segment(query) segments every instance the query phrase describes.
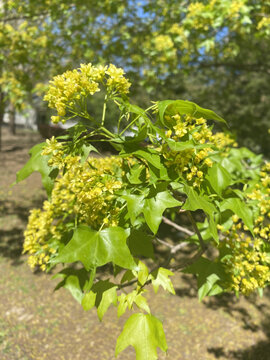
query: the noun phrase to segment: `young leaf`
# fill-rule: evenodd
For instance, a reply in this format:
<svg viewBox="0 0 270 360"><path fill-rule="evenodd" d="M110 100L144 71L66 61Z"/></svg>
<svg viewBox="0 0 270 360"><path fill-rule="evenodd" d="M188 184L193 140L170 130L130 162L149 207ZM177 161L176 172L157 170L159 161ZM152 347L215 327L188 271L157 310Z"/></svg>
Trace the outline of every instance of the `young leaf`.
<svg viewBox="0 0 270 360"><path fill-rule="evenodd" d="M193 264L184 270L184 272L194 274L198 276L197 280L198 286L198 293L199 301L202 301L205 296L215 295L224 291L217 283L217 281L225 277L224 271L222 267L221 263L212 262L204 257L201 257Z"/></svg>
<svg viewBox="0 0 270 360"><path fill-rule="evenodd" d="M93 151L98 153L98 151L93 145L89 144L88 145L84 144L83 143L81 150L81 162L84 163L89 155L91 151Z"/></svg>
<svg viewBox="0 0 270 360"><path fill-rule="evenodd" d="M222 191L228 187L232 182L231 176L230 174L224 167L217 163L214 163L213 165L208 171L206 178L209 182L214 190L215 190L217 194L221 195Z"/></svg>
<svg viewBox="0 0 270 360"><path fill-rule="evenodd" d="M87 311L91 309L95 306L96 296L96 294L94 292L90 291L90 292L85 294L83 298L81 303L84 310Z"/></svg>
<svg viewBox="0 0 270 360"><path fill-rule="evenodd" d="M185 114L189 114L197 118L198 118L202 117L206 119L213 120L227 124L226 123L226 121L214 112L211 110L203 108L193 102L181 100L164 100L166 101L162 101L158 102L158 105L160 121L164 124L165 124L164 119L165 112L166 113L170 115L180 114L181 115Z"/></svg>
<svg viewBox="0 0 270 360"><path fill-rule="evenodd" d="M62 287L63 287L70 291L71 294L80 304L84 295L83 292L84 287L85 287L89 280L89 276L86 270L84 269L78 269L66 268L52 277L54 279L59 278L64 279L55 287L55 291Z"/></svg>
<svg viewBox="0 0 270 360"><path fill-rule="evenodd" d="M202 149L206 147L210 147L210 145L209 143L203 144L197 144L192 140L182 142L171 140L173 139L166 139L166 141L169 146L171 150L176 151L181 151L189 149L194 149L194 148L198 149Z"/></svg>
<svg viewBox="0 0 270 360"><path fill-rule="evenodd" d="M160 267L153 275L152 279L152 283L155 293L157 293L159 286L162 286L165 291L169 291L170 293L175 294L175 291L172 283L169 277L174 275L174 273L169 270L162 267Z"/></svg>
<svg viewBox="0 0 270 360"><path fill-rule="evenodd" d="M38 171L41 175L42 179L42 183L46 191L48 196L50 196L52 190L54 185L54 180L58 173L56 168L53 168L48 165L48 161L51 157L48 155L40 155L46 143L44 142L34 146L29 152L31 157L21 170L18 171L16 175L16 183L20 182L32 174L33 172Z"/></svg>
<svg viewBox="0 0 270 360"><path fill-rule="evenodd" d="M139 295L137 295L134 301L137 306L141 309L145 311L150 314L150 309L147 303L146 297L145 299L140 293Z"/></svg>
<svg viewBox="0 0 270 360"><path fill-rule="evenodd" d="M140 184L145 181L146 177L146 167L141 164L135 164L130 170L130 172L126 173L127 178L130 183L133 184Z"/></svg>
<svg viewBox="0 0 270 360"><path fill-rule="evenodd" d="M212 216L213 213L217 211L215 207L209 200L206 196L199 195L194 189L193 187L186 185L185 185L183 190L187 197L186 201L183 207L182 208L186 210L189 210L194 211L198 209L202 209L203 211L211 216Z"/></svg>
<svg viewBox="0 0 270 360"><path fill-rule="evenodd" d="M205 278L203 283L198 290L198 293L199 301L202 301L205 296L208 295L210 296L210 292L217 294L216 292L213 292L213 288L217 281L221 279L219 277L217 274L213 273L212 273ZM223 290L220 287L221 291ZM216 287L215 290L217 289Z"/></svg>
<svg viewBox="0 0 270 360"><path fill-rule="evenodd" d="M253 235L254 235L253 230L253 214L251 209L242 201L238 198L228 198L223 201L220 207L220 211L230 210L240 218L241 218L244 223L248 228Z"/></svg>
<svg viewBox="0 0 270 360"><path fill-rule="evenodd" d="M127 195L123 195L122 197L127 203L128 214L131 222L133 226L136 219L136 218L142 211L144 204L144 195L140 195L128 194Z"/></svg>
<svg viewBox="0 0 270 360"><path fill-rule="evenodd" d="M158 230L159 226L162 220L162 215L164 211L168 208L172 208L181 205L181 203L172 196L169 191L163 191L158 193L153 197L145 199L145 203L143 211L145 219L147 224L155 235Z"/></svg>
<svg viewBox="0 0 270 360"><path fill-rule="evenodd" d="M135 279L136 276L132 273L134 272L130 270L126 270L124 273L124 274L121 279L120 283L122 284L127 281L128 282L129 282L134 279Z"/></svg>
<svg viewBox="0 0 270 360"><path fill-rule="evenodd" d="M119 155L123 156L124 157L131 155L133 155L139 158L146 160L147 163L150 164L156 168L159 169L163 166L162 165L160 161L160 156L159 152L155 150L150 148L146 148L135 146L130 146L126 145L125 150L121 151Z"/></svg>
<svg viewBox="0 0 270 360"><path fill-rule="evenodd" d="M166 121L164 121L164 116L166 112L170 115L174 115L178 113L181 115L182 114L193 114L196 110L195 104L191 102L182 100L167 100L163 101L158 101L159 117L163 125L166 125Z"/></svg>
<svg viewBox="0 0 270 360"><path fill-rule="evenodd" d="M117 311L117 316L120 317L124 314L126 310L128 305L126 301L126 296L123 292L118 298L119 303Z"/></svg>
<svg viewBox="0 0 270 360"><path fill-rule="evenodd" d="M140 284L140 285L144 285L148 278L149 272L147 267L143 262L139 261L138 264L139 269L138 274L138 280Z"/></svg>
<svg viewBox="0 0 270 360"><path fill-rule="evenodd" d="M117 288L116 285L115 287L111 287L111 288L103 292L101 301L98 307L97 312L99 320L102 321L102 319L104 315L108 309L111 304L117 305L117 291L116 293Z"/></svg>
<svg viewBox="0 0 270 360"><path fill-rule="evenodd" d="M115 355L118 356L118 354L130 345L134 347L136 352L136 360L155 360L158 358L156 348L159 347L165 352L167 351L167 345L165 336L163 328L161 321L152 315L139 313L140 314L133 314L127 321L124 326L124 328L117 340Z"/></svg>
<svg viewBox="0 0 270 360"><path fill-rule="evenodd" d="M87 270L96 267L102 266L111 261L115 264L128 269L137 269L136 265L126 243L126 239L128 235L122 227L113 227L105 229L101 231L96 231L87 226L81 225L74 231L73 237L65 247L60 251L58 256L52 261L55 263L69 263L78 261L82 262Z"/></svg>

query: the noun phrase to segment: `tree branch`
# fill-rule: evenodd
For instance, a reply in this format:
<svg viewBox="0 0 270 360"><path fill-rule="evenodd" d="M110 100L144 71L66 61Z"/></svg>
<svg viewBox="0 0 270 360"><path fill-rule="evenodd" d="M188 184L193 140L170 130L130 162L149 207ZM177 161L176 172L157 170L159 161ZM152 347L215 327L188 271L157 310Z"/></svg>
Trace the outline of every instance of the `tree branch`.
<svg viewBox="0 0 270 360"><path fill-rule="evenodd" d="M190 211L187 211L187 215L190 221L191 222L196 234L198 237L200 243L201 249L205 251L207 247L203 239L202 238L201 234L193 217Z"/></svg>
<svg viewBox="0 0 270 360"><path fill-rule="evenodd" d="M194 234L195 233L175 223L167 218L163 216L162 218L164 223L165 223L173 227L179 231L184 233L190 236L193 236Z"/></svg>

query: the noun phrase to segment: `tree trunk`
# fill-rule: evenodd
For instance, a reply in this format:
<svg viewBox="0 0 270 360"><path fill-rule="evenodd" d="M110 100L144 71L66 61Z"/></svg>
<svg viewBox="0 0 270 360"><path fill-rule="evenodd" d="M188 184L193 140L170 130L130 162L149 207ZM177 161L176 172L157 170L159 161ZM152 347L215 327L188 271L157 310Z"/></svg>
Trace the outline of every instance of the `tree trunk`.
<svg viewBox="0 0 270 360"><path fill-rule="evenodd" d="M10 132L13 136L14 135L16 134L16 130L15 115L15 109L13 105L11 104L10 103L9 116L9 120Z"/></svg>
<svg viewBox="0 0 270 360"><path fill-rule="evenodd" d="M4 105L3 94L0 90L0 153L2 149L2 129L4 113Z"/></svg>

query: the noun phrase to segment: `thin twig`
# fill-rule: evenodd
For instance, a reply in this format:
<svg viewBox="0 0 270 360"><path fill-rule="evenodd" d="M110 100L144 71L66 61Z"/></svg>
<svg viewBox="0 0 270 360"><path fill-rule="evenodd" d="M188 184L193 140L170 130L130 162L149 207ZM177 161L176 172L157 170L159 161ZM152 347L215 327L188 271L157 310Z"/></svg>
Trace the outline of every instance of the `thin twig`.
<svg viewBox="0 0 270 360"><path fill-rule="evenodd" d="M179 231L180 231L190 236L193 236L194 234L195 233L175 223L167 218L163 216L162 218L164 223L165 223L173 227Z"/></svg>
<svg viewBox="0 0 270 360"><path fill-rule="evenodd" d="M184 247L190 244L190 242L183 242L181 243L180 243L172 247L171 252L171 254L174 254Z"/></svg>
<svg viewBox="0 0 270 360"><path fill-rule="evenodd" d="M195 221L190 211L187 211L187 215L190 221L191 222L196 234L197 234L200 244L201 249L190 259L188 260L184 263L180 265L177 265L171 268L171 271L175 271L183 269L197 261L206 250L207 248L207 246L204 241L199 230Z"/></svg>
<svg viewBox="0 0 270 360"><path fill-rule="evenodd" d="M206 250L206 245L203 239L202 238L201 234L193 217L190 211L187 211L187 215L190 221L191 222L196 234L198 237L202 250Z"/></svg>
<svg viewBox="0 0 270 360"><path fill-rule="evenodd" d="M168 243L163 240L160 239L156 237L155 240L163 245L172 249L174 246L173 245Z"/></svg>

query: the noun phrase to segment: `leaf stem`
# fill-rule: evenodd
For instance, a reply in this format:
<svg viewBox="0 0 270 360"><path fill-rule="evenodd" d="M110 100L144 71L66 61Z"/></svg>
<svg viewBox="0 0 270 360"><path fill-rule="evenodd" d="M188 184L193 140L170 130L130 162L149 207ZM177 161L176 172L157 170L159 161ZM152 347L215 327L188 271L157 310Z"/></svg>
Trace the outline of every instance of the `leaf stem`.
<svg viewBox="0 0 270 360"><path fill-rule="evenodd" d="M107 103L107 94L106 94L104 99L103 110L102 114L101 127L102 127L104 126L105 118Z"/></svg>
<svg viewBox="0 0 270 360"><path fill-rule="evenodd" d="M124 134L127 129L137 121L140 116L139 114L136 118L135 116L135 120L134 118L124 129L119 135L120 136Z"/></svg>

